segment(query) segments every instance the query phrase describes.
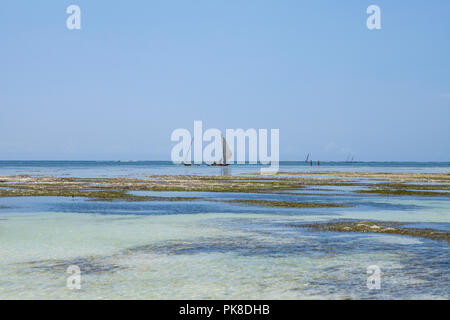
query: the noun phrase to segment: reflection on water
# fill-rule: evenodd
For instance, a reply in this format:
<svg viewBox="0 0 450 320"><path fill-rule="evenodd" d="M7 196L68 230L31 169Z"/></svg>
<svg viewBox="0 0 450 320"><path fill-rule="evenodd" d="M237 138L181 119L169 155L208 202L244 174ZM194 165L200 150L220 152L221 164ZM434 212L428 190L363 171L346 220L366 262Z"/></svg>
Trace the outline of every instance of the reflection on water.
<svg viewBox="0 0 450 320"><path fill-rule="evenodd" d="M231 169L228 167L221 167L221 175L224 176L231 176Z"/></svg>

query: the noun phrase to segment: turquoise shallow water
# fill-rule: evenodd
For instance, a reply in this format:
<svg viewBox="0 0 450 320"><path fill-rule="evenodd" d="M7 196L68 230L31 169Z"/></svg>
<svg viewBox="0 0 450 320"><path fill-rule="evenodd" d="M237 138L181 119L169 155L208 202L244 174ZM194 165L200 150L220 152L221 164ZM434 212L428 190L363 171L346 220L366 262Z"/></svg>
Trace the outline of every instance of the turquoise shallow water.
<svg viewBox="0 0 450 320"><path fill-rule="evenodd" d="M450 299L449 243L420 238L396 235L320 232L298 227L304 223L342 219L365 219L403 222L409 226L450 230L450 202L447 198L363 196L354 194L351 188L333 187L332 191L324 189L319 195L277 195L164 192L142 192L138 194L173 196L202 196L206 200L179 202L94 202L79 199L46 197L36 198L0 198L0 298L58 299L63 298L114 299L127 298L190 299L232 298L257 299L309 299L314 298L337 299L427 299ZM204 174L224 174L219 168L186 168L163 163L148 164L76 163L0 163L0 175L17 174L42 174L84 176L104 176L199 173ZM214 200L245 199L320 201L353 205L347 208L287 209L247 206L209 201ZM322 165L319 170L449 172L448 165L417 164L353 165ZM72 264L81 268L81 290L70 290L66 287L67 269ZM367 266L376 265L382 270L380 290L368 290L367 285ZM225 174L237 174L257 171L259 167L231 166ZM288 163L281 170L312 170L306 165Z"/></svg>
<svg viewBox="0 0 450 320"><path fill-rule="evenodd" d="M25 174L38 174L64 175L82 177L119 176L145 176L155 174L186 174L217 175L235 175L252 172L259 172L261 166L257 165L232 165L224 168L201 166L183 167L185 166L174 165L169 161L0 161L0 175ZM313 165L303 162L280 162L280 170L285 171L315 171L319 170L342 171L395 172L450 172L450 162L321 162L321 166Z"/></svg>

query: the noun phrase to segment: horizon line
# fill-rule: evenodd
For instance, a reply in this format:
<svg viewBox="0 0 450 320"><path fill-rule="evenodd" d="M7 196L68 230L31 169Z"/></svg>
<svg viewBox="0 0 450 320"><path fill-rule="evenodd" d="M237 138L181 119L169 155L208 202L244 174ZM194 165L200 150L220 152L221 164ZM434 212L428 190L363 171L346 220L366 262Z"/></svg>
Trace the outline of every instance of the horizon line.
<svg viewBox="0 0 450 320"><path fill-rule="evenodd" d="M55 159L52 160L48 159L31 159L33 160L26 159L22 159L6 160L0 159L0 162L59 162L125 162L170 162L174 164L172 160L127 160L119 159L97 160L99 159L91 160L84 159L82 160L77 160L73 159L69 160ZM313 163L317 163L317 161L324 163L397 163L401 162L416 163L450 163L450 160L448 161L424 160L426 161L408 160L356 160L352 161L340 160L312 160ZM300 160L280 160L279 163L285 162L306 163L310 164L310 161ZM260 162L256 163L230 163L230 165L247 165L245 164L256 165L261 164Z"/></svg>

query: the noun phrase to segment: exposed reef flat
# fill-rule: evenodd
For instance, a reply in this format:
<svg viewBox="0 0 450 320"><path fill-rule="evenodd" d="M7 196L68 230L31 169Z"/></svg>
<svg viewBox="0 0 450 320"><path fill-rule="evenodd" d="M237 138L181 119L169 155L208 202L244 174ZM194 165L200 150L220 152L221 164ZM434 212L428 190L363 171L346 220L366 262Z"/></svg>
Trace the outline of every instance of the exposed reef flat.
<svg viewBox="0 0 450 320"><path fill-rule="evenodd" d="M342 177L349 178L370 178L378 180L390 181L401 182L399 183L408 182L425 182L430 183L434 182L443 183L450 183L450 173L421 173L399 172L352 172L330 171L279 171L276 175L306 175Z"/></svg>
<svg viewBox="0 0 450 320"><path fill-rule="evenodd" d="M395 196L413 196L434 197L450 197L450 193L448 192L425 191L415 190L408 190L404 188L389 189L379 188L374 188L371 190L361 190L355 191L359 193L372 194L382 195Z"/></svg>
<svg viewBox="0 0 450 320"><path fill-rule="evenodd" d="M151 176L145 179L125 178L76 178L45 176L38 176L18 175L0 177L0 190L0 197L41 196L84 197L100 200L109 200L120 199L130 201L146 201L150 197L130 195L129 191L164 191L207 192L254 193L269 193L292 190L304 189L306 180L296 178L264 177L207 176L185 175L161 175ZM310 183L340 183L340 179L311 179Z"/></svg>
<svg viewBox="0 0 450 320"><path fill-rule="evenodd" d="M364 221L356 221L353 220L349 221L335 221L324 223L320 223L296 225L294 226L313 229L318 231L339 232L348 232L371 233L393 234L427 238L435 240L440 240L450 242L450 233L433 229L406 228L397 222Z"/></svg>
<svg viewBox="0 0 450 320"><path fill-rule="evenodd" d="M450 197L450 174L446 173L436 174L400 173L333 172L290 172L291 176L255 176L251 175L243 176L211 176L189 175L156 175L141 179L124 177L108 178L85 178L23 175L7 176L0 176L0 197L43 196L76 197L85 197L93 200L110 201L114 200L133 201L187 201L196 199L186 197L151 197L131 194L132 191L172 191L195 192L248 193L266 193L277 194L301 190L305 191L316 190L319 186L346 187L352 187L351 194L365 193L369 194L394 196ZM270 203L260 203L260 205L279 206L286 206L282 203L278 204ZM378 181L363 181L374 178ZM296 205L285 204L292 207ZM279 174L287 174L286 171ZM313 177L303 175L313 175Z"/></svg>
<svg viewBox="0 0 450 320"><path fill-rule="evenodd" d="M235 200L227 200L226 202L232 203L252 205L270 207L298 208L321 208L342 207L347 207L347 205L327 203L317 203L305 202L283 201L257 200L245 200L237 199Z"/></svg>

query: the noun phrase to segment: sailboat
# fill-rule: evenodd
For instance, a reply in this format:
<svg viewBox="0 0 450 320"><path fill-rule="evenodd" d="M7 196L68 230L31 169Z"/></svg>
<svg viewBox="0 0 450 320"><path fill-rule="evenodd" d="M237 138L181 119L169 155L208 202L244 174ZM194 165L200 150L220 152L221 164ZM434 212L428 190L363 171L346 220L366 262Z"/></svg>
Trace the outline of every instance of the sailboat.
<svg viewBox="0 0 450 320"><path fill-rule="evenodd" d="M221 135L222 141L222 161L218 163L215 162L209 166L226 166L230 165L226 162L232 157L232 153L223 135Z"/></svg>
<svg viewBox="0 0 450 320"><path fill-rule="evenodd" d="M308 162L309 160L310 155L309 152L306 158L305 162Z"/></svg>
<svg viewBox="0 0 450 320"><path fill-rule="evenodd" d="M184 166L192 166L191 162L189 161L188 163L188 156L190 156L190 152L193 141L193 137L191 140L191 143L189 147L188 151L185 156L184 162Z"/></svg>

